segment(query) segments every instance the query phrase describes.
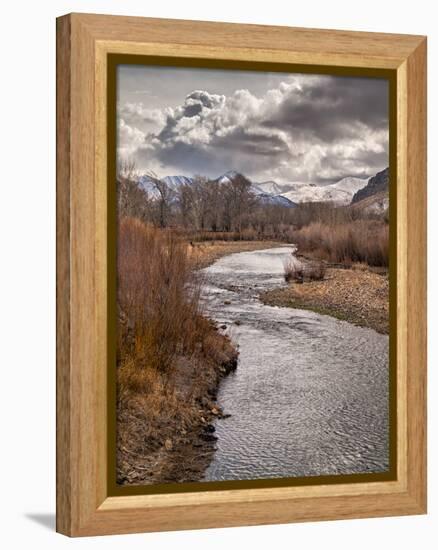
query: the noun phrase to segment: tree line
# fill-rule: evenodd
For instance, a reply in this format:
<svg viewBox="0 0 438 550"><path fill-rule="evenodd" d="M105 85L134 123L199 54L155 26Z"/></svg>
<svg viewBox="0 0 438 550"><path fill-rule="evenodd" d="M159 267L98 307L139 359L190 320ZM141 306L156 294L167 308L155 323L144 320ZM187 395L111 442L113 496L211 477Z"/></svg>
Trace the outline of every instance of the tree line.
<svg viewBox="0 0 438 550"><path fill-rule="evenodd" d="M338 206L329 202L317 202L303 203L293 208L264 201L251 190L251 182L240 173L225 181L212 180L200 175L193 177L190 183L182 183L175 187L150 172L147 177L149 193L140 183L134 164L129 162L119 162L117 179L118 199L118 212L120 217L132 217L160 228L172 228L182 231L196 239L222 238L226 237L236 239L277 239L292 242L296 231L315 222L329 228L351 223L361 219L374 219L386 223L387 219L377 214L367 214L363 211L346 206Z"/></svg>
<svg viewBox="0 0 438 550"><path fill-rule="evenodd" d="M281 225L288 225L292 224L291 209L280 205L264 204L257 195L252 192L250 180L239 174L229 180L225 181L210 180L202 176L195 176L190 183L182 183L175 188L171 187L166 181L157 177L151 173L147 175L152 192L148 193L140 184L134 169L126 163L118 173L118 211L120 217L134 217L161 228L172 227L181 228L189 232L236 233L241 236L250 231L259 234L276 233Z"/></svg>

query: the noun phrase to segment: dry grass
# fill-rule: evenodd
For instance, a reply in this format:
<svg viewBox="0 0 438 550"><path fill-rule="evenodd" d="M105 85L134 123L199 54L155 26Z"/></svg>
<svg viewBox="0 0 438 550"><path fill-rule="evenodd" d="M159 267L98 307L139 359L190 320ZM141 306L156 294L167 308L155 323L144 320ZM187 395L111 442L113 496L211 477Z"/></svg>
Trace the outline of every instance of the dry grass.
<svg viewBox="0 0 438 550"><path fill-rule="evenodd" d="M235 366L237 354L228 338L219 333L216 327L199 313L200 284L194 276L186 242L179 239L169 230L158 229L131 218L125 218L119 223L118 248L118 357L117 377L118 399L118 422L117 426L118 450L117 464L119 482L129 484L179 480L194 475L184 469L185 462L193 460L186 450L175 464L171 457L176 447L193 451L193 446L184 434L198 430L208 417L220 378Z"/></svg>
<svg viewBox="0 0 438 550"><path fill-rule="evenodd" d="M178 354L191 354L199 337L198 308L199 288L191 273L185 244L174 237L170 231L158 229L145 225L140 221L128 218L121 221L119 228L118 247L118 303L120 315L118 347L122 364L134 356L137 369L152 369L167 373L172 367L174 359Z"/></svg>
<svg viewBox="0 0 438 550"><path fill-rule="evenodd" d="M358 220L348 223L330 225L319 223L312 223L294 232L293 239L301 253L311 253L330 262L350 265L355 262L362 262L372 266L388 267L389 257L389 228L386 223L375 220Z"/></svg>
<svg viewBox="0 0 438 550"><path fill-rule="evenodd" d="M245 228L240 233L237 231L194 231L187 233L187 237L194 242L217 241L250 241L259 240L263 238L254 228Z"/></svg>

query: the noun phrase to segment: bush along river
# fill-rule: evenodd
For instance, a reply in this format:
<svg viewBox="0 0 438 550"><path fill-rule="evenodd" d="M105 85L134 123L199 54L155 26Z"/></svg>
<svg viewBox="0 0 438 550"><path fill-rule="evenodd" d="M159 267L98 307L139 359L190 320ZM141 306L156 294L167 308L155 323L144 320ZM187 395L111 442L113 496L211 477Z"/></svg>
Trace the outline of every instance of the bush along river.
<svg viewBox="0 0 438 550"><path fill-rule="evenodd" d="M389 353L388 336L367 328L358 327L334 318L309 311L265 305L258 300L259 293L284 285L283 274L284 261L294 251L292 246L232 254L221 258L201 272L204 279L203 314L213 319L238 347L240 353L237 370L221 382L218 401L226 417L216 420L217 450L202 480L209 481L382 472L389 468L388 373Z"/></svg>

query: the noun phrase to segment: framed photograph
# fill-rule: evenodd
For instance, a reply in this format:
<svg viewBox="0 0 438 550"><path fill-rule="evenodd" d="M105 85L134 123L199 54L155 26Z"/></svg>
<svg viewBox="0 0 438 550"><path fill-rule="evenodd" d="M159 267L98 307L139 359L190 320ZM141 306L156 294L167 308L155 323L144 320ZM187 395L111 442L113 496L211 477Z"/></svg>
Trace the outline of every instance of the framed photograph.
<svg viewBox="0 0 438 550"><path fill-rule="evenodd" d="M417 36L77 14L58 18L57 23L57 531L72 536L247 525L426 513L426 38Z"/></svg>

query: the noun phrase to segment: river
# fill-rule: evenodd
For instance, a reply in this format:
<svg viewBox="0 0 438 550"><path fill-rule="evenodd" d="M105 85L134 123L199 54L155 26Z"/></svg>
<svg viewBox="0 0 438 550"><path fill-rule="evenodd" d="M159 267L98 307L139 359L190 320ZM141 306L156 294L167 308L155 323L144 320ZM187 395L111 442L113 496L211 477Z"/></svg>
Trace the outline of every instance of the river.
<svg viewBox="0 0 438 550"><path fill-rule="evenodd" d="M216 421L217 449L204 477L206 481L381 472L387 470L389 465L388 400L388 336L323 315L298 309L271 307L260 302L258 296L262 291L283 285L283 266L285 260L294 250L286 246L265 250L237 253L223 257L203 271L204 282L203 309L205 314L216 321L238 347L240 353L237 370L222 381L218 395L218 403L228 417Z"/></svg>

